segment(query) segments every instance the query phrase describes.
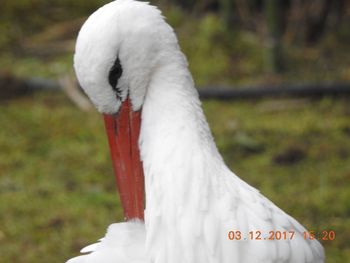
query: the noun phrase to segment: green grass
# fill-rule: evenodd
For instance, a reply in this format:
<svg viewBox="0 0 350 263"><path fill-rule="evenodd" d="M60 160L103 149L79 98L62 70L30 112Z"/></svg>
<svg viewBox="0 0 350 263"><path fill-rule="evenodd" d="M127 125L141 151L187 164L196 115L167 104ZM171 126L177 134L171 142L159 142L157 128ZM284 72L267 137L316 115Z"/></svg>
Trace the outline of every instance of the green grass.
<svg viewBox="0 0 350 263"><path fill-rule="evenodd" d="M76 109L61 93L43 93L0 104L0 248L1 262L61 262L78 253L79 249L101 237L104 233L106 226L113 222L122 220L122 213L115 188L102 119L98 113L84 113ZM259 189L276 204L296 218L312 231L335 230L337 235L335 241L323 241L329 262L349 262L350 254L349 242L350 230L350 111L348 100L339 98L316 101L264 101L225 103L214 101L204 102L204 109L220 150L229 166L243 179Z"/></svg>

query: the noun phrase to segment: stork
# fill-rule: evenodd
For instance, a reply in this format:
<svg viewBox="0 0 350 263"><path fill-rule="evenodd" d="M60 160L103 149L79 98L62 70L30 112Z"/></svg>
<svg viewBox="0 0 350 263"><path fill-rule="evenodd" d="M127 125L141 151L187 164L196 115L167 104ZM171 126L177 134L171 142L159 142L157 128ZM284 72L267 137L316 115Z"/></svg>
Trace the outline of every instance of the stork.
<svg viewBox="0 0 350 263"><path fill-rule="evenodd" d="M181 51L174 31L165 21L159 10L147 3L130 0L116 0L100 8L87 19L78 36L74 60L74 66L79 82L98 110L104 115L112 158L122 203L127 221L110 225L105 238L81 251L86 254L70 260L69 263L236 263L286 262L295 263L315 263L324 262L324 252L320 242L303 237L304 227L280 209L257 190L243 181L227 167L217 149L201 107L200 101L185 57ZM271 233L290 233L282 239L270 238ZM261 233L259 239L249 233ZM143 188L145 192L145 207L144 211Z"/></svg>

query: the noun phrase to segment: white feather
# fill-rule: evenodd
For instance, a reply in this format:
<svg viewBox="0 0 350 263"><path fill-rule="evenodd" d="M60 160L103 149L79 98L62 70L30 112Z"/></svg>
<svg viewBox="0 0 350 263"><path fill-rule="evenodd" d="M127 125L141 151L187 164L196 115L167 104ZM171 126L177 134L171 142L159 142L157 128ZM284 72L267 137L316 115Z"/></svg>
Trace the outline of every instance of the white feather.
<svg viewBox="0 0 350 263"><path fill-rule="evenodd" d="M107 71L118 53L123 69L123 74L120 81L124 96L130 95L134 109L139 109L142 105L142 120L139 146L144 168L146 197L145 225L139 222L120 223L110 226L105 238L98 244L86 247L82 252L93 252L75 259L69 263L106 263L110 262L141 263L247 263L276 262L319 263L324 261L323 247L315 240L304 240L302 234L305 229L295 220L282 211L255 189L240 179L228 169L217 149L207 123L185 58L179 48L174 32L165 22L157 9L145 3L128 0L118 0L107 5L99 10L89 18L79 35L75 59L75 66L79 80L87 93L101 112L116 112L121 102L116 100L106 80ZM249 231L262 231L262 237L266 237L269 231L295 231L294 240L250 240L248 236ZM241 231L243 238L239 240L229 240L227 236L230 230Z"/></svg>

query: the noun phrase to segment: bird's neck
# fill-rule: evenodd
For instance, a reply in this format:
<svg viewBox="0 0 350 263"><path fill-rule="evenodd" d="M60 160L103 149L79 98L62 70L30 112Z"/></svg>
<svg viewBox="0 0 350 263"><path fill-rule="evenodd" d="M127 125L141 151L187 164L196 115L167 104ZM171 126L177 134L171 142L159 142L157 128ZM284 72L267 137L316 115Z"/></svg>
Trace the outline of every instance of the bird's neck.
<svg viewBox="0 0 350 263"><path fill-rule="evenodd" d="M143 163L145 176L146 206L145 219L148 230L148 244L154 244L153 237L159 240L159 225L170 231L171 225L176 224L175 220L188 216L201 210L208 206L208 192L213 185L220 170L225 166L218 152L202 110L197 91L194 87L191 75L188 70L186 61L181 53L174 62L163 65L155 74L149 86L142 110L142 120L140 140L140 150Z"/></svg>
<svg viewBox="0 0 350 263"><path fill-rule="evenodd" d="M209 154L211 159L222 161L220 154L218 152L202 109L197 90L195 89L191 75L187 67L187 62L180 51L178 56L174 59L172 63L164 64L156 71L150 84L144 102L142 112L142 122L140 140L140 148L145 171L146 177L151 175L147 169L153 169L162 170L164 174L164 169L176 174L171 175L167 173L167 175L178 177L192 175L180 173L185 169L195 164L190 162L197 156Z"/></svg>

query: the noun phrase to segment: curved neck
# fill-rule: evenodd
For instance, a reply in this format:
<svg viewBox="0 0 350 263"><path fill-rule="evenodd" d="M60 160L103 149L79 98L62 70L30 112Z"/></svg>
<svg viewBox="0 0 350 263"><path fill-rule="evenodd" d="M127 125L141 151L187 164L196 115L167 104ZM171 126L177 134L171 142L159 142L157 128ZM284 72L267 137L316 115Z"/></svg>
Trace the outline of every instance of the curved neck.
<svg viewBox="0 0 350 263"><path fill-rule="evenodd" d="M211 194L216 189L220 189L218 180L226 166L218 152L202 110L197 91L194 87L191 75L188 70L186 61L181 53L169 64L164 63L155 73L149 86L142 109L142 118L139 142L141 157L143 164L145 179L146 207L145 214L145 221L147 233L146 245L152 259L159 257L159 249L163 250L167 249L163 243L171 237L174 241L182 238L176 233L170 233L175 225L181 220L195 224L192 220L199 217L201 212L209 207Z"/></svg>
<svg viewBox="0 0 350 263"><path fill-rule="evenodd" d="M171 63L164 64L155 72L147 92L143 106L140 140L139 140L141 156L143 162L145 177L146 205L147 214L162 208L158 201L170 207L175 204L174 197L186 198L192 192L191 188L202 183L199 177L203 176L204 170L210 170L212 166L216 167L223 164L222 158L218 152L202 110L197 91L194 87L192 78L188 70L186 61L180 50ZM191 178L195 178L196 183L190 183ZM205 177L211 176L206 174ZM199 171L196 169L204 169Z"/></svg>
<svg viewBox="0 0 350 263"><path fill-rule="evenodd" d="M190 147L193 151L195 147L198 152L206 152L210 151L211 155L221 160L221 156L218 152L202 109L197 90L195 89L192 77L187 67L187 62L180 51L171 63L163 64L156 70L151 81L143 104L140 143L141 155L143 160L146 165L151 156L157 156L160 152L171 155L174 152L187 152ZM158 165L162 158L159 155L158 159L152 160L152 165ZM180 162L184 160L182 158L176 161ZM175 158L170 158L169 162Z"/></svg>

